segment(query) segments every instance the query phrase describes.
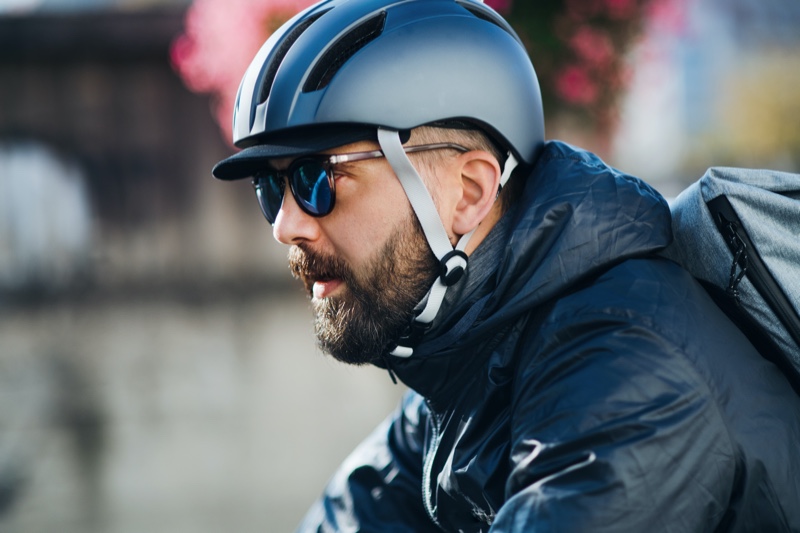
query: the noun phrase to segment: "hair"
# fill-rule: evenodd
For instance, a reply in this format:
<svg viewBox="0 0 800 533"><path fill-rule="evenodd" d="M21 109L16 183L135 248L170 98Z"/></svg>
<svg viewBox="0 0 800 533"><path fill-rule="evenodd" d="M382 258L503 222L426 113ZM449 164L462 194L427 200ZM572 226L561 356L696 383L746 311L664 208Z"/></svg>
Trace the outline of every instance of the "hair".
<svg viewBox="0 0 800 533"><path fill-rule="evenodd" d="M438 126L422 126L412 129L410 140L415 144L429 144L447 142L461 145L470 150L480 150L488 152L496 159L500 167L503 168L507 155L506 151L502 149L500 144L491 137L484 131L471 124L454 123L457 125ZM501 213L504 214L515 202L521 192L523 180L518 177L509 180L500 192L498 199L501 203ZM415 158L424 166L433 172L435 167L447 154L443 151L426 151L416 153Z"/></svg>

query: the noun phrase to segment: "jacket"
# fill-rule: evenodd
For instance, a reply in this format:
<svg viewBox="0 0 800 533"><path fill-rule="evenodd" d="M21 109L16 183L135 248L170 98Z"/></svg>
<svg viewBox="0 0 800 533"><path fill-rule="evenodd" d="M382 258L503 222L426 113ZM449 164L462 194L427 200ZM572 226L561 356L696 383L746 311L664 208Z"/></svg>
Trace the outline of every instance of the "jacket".
<svg viewBox="0 0 800 533"><path fill-rule="evenodd" d="M779 370L762 357L686 271L658 254L671 240L669 207L663 198L645 183L608 167L594 155L558 142L548 142L532 171L516 209L508 213L507 241L481 284L447 308L448 320L427 334L410 359L391 358L391 369L410 388L398 410L348 457L301 525L299 531L608 532L800 531L800 400Z"/></svg>

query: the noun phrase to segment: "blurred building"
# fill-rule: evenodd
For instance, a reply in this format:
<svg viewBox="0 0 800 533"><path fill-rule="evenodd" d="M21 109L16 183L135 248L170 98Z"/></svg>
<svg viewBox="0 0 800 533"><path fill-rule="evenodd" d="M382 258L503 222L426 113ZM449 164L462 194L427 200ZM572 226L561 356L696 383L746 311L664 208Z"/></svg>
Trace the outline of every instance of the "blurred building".
<svg viewBox="0 0 800 533"><path fill-rule="evenodd" d="M164 285L194 290L198 284L230 284L247 276L253 285L269 277L276 249L266 245L269 237L246 184L220 184L210 177L210 166L233 150L222 139L209 111L210 100L188 92L169 63L169 45L182 28L185 6L180 2L165 3L122 1L99 8L101 2L48 1L38 2L37 9L24 9L20 1L15 10L0 11L0 186L5 192L0 198L0 293L83 289L122 290L163 290Z"/></svg>
<svg viewBox="0 0 800 533"><path fill-rule="evenodd" d="M674 0L683 6L678 16L653 23L632 58L634 79L624 107L616 143L614 162L625 170L638 175L657 185L668 195L674 195L689 183L700 177L708 166L737 166L769 168L797 172L800 168L800 126L794 118L800 114L800 92L796 91L800 78L800 3L790 0Z"/></svg>

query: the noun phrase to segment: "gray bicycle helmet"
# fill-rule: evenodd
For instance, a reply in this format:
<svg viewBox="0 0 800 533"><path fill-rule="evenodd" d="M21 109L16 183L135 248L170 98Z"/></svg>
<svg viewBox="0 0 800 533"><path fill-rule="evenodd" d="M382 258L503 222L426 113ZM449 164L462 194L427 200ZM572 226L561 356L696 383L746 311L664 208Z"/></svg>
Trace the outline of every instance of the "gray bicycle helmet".
<svg viewBox="0 0 800 533"><path fill-rule="evenodd" d="M509 24L488 6L474 0L329 0L314 5L287 22L268 39L247 70L240 85L233 118L233 143L243 150L215 166L214 176L228 180L249 177L264 158L298 156L374 137L378 126L402 131L451 118L474 123L515 154L517 159L531 164L544 138L544 121L538 80L525 48Z"/></svg>
<svg viewBox="0 0 800 533"><path fill-rule="evenodd" d="M479 127L508 152L500 184L504 184L519 160L532 165L544 141L544 120L538 79L525 49L515 32L501 16L478 0L325 0L298 14L275 32L258 52L244 76L238 92L233 119L233 142L241 151L215 165L213 175L225 181L249 177L268 159L301 156L363 140L376 140L402 184L434 254L441 261L441 275L426 299L416 322L423 330L436 316L447 287L458 281L466 266L467 256L462 252L471 233L462 237L455 249L450 242L426 187L403 151L401 138L414 127L455 121ZM391 354L406 357L414 350L400 345Z"/></svg>

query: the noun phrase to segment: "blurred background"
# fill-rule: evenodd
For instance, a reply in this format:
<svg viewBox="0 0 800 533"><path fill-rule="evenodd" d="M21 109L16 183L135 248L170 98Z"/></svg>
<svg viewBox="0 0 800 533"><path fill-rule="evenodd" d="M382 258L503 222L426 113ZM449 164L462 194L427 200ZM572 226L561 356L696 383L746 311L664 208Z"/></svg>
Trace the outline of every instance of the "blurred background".
<svg viewBox="0 0 800 533"><path fill-rule="evenodd" d="M268 34L309 2L297 0L0 0L0 532L175 533L291 531L340 461L392 409L403 390L377 369L345 367L322 356L315 348L306 298L288 275L284 249L274 242L247 183L220 183L209 176L212 164L234 151L229 142L231 104L243 70ZM670 198L716 164L800 170L800 4L795 0L499 0L488 2L506 15L526 43L541 78L549 135L590 149L620 169L644 178Z"/></svg>

